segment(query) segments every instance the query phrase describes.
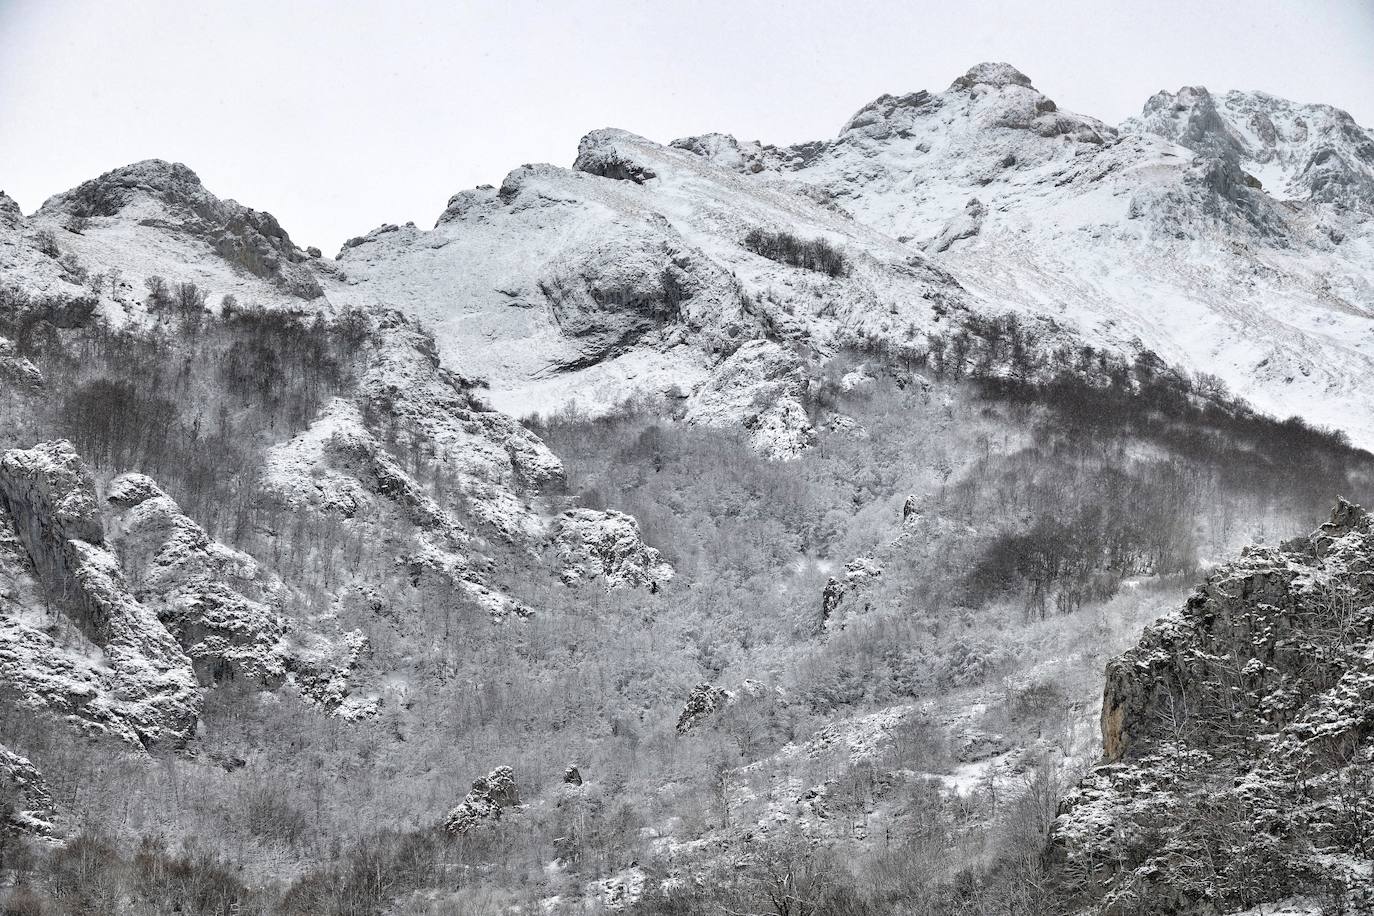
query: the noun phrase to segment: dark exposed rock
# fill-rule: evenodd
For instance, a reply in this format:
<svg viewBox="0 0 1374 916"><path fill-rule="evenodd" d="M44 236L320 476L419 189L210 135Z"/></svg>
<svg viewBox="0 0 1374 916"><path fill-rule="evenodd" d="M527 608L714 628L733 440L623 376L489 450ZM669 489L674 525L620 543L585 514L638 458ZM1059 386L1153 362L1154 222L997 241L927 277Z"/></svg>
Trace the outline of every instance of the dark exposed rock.
<svg viewBox="0 0 1374 916"><path fill-rule="evenodd" d="M512 767L502 766L492 770L486 777L480 777L473 782L471 790L462 802L450 811L446 817L444 827L450 834L462 835L478 826L492 824L501 820L503 809L516 807L520 805L518 788L514 780Z"/></svg>
<svg viewBox="0 0 1374 916"><path fill-rule="evenodd" d="M685 734L693 728L720 711L726 706L731 698L731 693L725 689L707 684L700 684L692 690L676 725L676 730L679 735Z"/></svg>

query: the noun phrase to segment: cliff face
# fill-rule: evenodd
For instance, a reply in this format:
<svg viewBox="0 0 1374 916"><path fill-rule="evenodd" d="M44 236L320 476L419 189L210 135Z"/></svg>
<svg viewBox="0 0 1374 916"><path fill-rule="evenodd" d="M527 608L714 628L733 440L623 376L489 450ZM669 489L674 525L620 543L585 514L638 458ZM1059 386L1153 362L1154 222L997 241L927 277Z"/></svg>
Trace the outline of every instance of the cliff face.
<svg viewBox="0 0 1374 916"><path fill-rule="evenodd" d="M289 598L282 584L251 557L213 540L146 475L126 473L112 482L102 502L91 470L66 440L8 451L0 460L0 636L0 697L62 718L89 734L113 737L135 746L181 745L193 735L202 707L201 687L238 678L270 688L291 678L305 696L333 710L347 695L347 675L364 639L355 631L328 638L281 614Z"/></svg>
<svg viewBox="0 0 1374 916"><path fill-rule="evenodd" d="M50 595L58 596L68 617L106 664L94 663L80 653L66 653L46 634L7 617L4 639L0 639L0 686L13 690L27 702L70 710L101 730L109 729L144 743L184 740L193 728L200 706L190 660L154 613L135 599L124 580L116 555L106 548L93 477L69 442L59 441L7 452L0 461L0 500L37 577ZM109 709L89 701L107 696ZM55 683L34 683L52 676Z"/></svg>
<svg viewBox="0 0 1374 916"><path fill-rule="evenodd" d="M1147 629L1138 646L1108 664L1102 716L1104 760L1063 803L1051 853L1064 892L1090 912L1130 913L1147 904L1156 913L1230 912L1299 895L1321 900L1368 903L1374 896L1367 862L1374 849L1374 582L1374 525L1365 510L1341 500L1328 522L1310 536L1273 548L1253 548L1209 577L1183 607Z"/></svg>

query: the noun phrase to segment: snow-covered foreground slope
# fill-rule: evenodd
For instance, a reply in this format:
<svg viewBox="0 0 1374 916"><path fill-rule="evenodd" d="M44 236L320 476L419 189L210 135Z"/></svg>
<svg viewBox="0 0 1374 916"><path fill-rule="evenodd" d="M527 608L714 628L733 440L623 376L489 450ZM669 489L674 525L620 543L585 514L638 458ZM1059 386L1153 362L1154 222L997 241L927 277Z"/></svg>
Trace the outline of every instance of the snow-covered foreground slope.
<svg viewBox="0 0 1374 916"><path fill-rule="evenodd" d="M770 186L824 194L865 223L927 252L980 302L1062 320L1092 343L1123 350L1143 344L1178 366L1219 376L1236 392L1264 410L1346 429L1359 444L1374 445L1370 381L1374 352L1374 137L1337 108L1292 103L1260 93L1231 92L1217 99L1198 87L1152 97L1141 116L1117 128L1061 111L1022 74L1004 63L976 66L943 92L881 97L858 112L835 140L779 149L716 135L675 142Z"/></svg>

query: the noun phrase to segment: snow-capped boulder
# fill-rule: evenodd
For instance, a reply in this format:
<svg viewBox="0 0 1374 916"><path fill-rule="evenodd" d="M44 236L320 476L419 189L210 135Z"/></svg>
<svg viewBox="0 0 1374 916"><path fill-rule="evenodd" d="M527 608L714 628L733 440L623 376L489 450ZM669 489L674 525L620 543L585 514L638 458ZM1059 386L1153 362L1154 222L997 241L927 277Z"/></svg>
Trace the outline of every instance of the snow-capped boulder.
<svg viewBox="0 0 1374 916"><path fill-rule="evenodd" d="M615 180L628 180L640 185L658 176L652 165L633 155L633 146L618 144L616 140L627 138L638 139L628 132L614 129L592 131L582 139L573 166L575 170Z"/></svg>
<svg viewBox="0 0 1374 916"><path fill-rule="evenodd" d="M460 836L479 826L490 825L500 821L504 808L518 808L521 804L517 785L513 777L513 769L507 765L493 769L486 777L480 777L474 781L464 800L452 809L445 818L444 827L451 835Z"/></svg>
<svg viewBox="0 0 1374 916"><path fill-rule="evenodd" d="M622 587L645 588L655 592L674 575L672 566L664 561L657 550L643 543L636 519L621 512L576 508L561 513L554 521L553 547L557 555L563 581L569 584L600 581L607 590Z"/></svg>

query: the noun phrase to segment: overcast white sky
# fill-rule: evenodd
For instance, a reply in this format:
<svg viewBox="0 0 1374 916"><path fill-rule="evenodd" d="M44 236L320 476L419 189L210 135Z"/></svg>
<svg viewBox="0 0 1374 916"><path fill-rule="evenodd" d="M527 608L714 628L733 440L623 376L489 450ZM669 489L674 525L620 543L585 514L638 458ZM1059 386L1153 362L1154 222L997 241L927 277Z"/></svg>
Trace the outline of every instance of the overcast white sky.
<svg viewBox="0 0 1374 916"><path fill-rule="evenodd" d="M0 0L0 185L30 213L48 196L123 163L154 157L182 161L195 169L212 192L275 213L297 242L335 252L344 239L390 221L431 225L452 192L483 183L498 184L509 169L524 162L571 163L579 137L593 128L616 125L660 141L713 129L779 144L831 136L857 108L880 93L942 88L978 60L1007 60L1062 107L1114 122L1136 112L1151 93L1187 84L1252 89L1344 107L1366 126L1374 125L1374 0L1212 2L1080 0L968 0L871 2L710 0L441 2L257 2Z"/></svg>

